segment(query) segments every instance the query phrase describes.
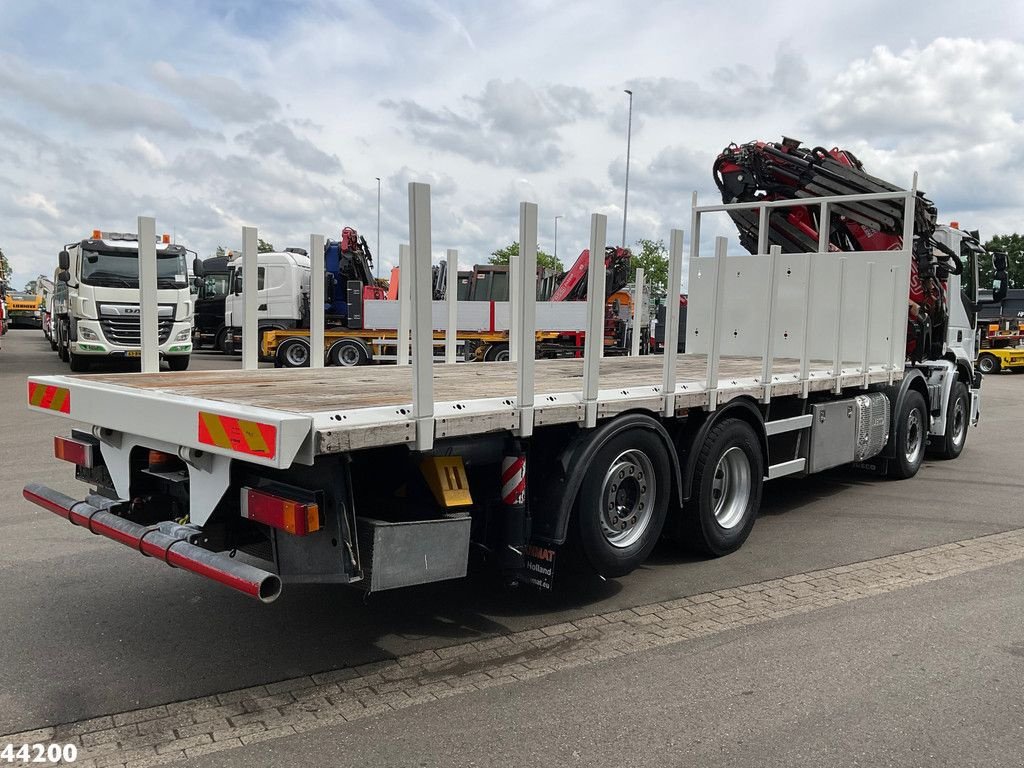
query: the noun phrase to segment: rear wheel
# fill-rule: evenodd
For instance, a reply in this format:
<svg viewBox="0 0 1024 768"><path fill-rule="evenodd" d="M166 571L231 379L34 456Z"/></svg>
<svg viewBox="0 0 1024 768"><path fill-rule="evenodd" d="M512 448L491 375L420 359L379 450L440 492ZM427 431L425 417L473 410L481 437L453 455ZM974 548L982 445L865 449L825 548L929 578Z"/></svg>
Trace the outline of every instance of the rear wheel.
<svg viewBox="0 0 1024 768"><path fill-rule="evenodd" d="M583 479L575 511L576 531L585 558L598 573L607 577L619 577L628 574L644 562L660 537L670 500L672 474L668 454L660 439L651 431L636 428L625 430L614 437L597 453Z"/></svg>
<svg viewBox="0 0 1024 768"><path fill-rule="evenodd" d="M330 349L328 354L329 364L342 367L352 367L364 365L368 362L368 355L363 345L356 341L351 339L344 339L335 343Z"/></svg>
<svg viewBox="0 0 1024 768"><path fill-rule="evenodd" d="M484 357L485 361L489 361L502 362L510 360L510 354L508 344L504 343L499 343L497 344L492 344L487 350Z"/></svg>
<svg viewBox="0 0 1024 768"><path fill-rule="evenodd" d="M978 359L978 369L984 374L991 374L998 373L1001 367L999 359L990 354L982 354Z"/></svg>
<svg viewBox="0 0 1024 768"><path fill-rule="evenodd" d="M961 454L965 446L970 418L970 394L965 382L956 381L952 387L946 416L945 435L941 438L936 439L940 441L936 447L935 455L939 458L948 460L955 459Z"/></svg>
<svg viewBox="0 0 1024 768"><path fill-rule="evenodd" d="M682 532L685 541L704 553L714 556L721 556L737 550L747 538L755 522L761 500L764 472L764 458L756 431L747 423L737 419L727 419L712 428L705 438L696 462L692 485L695 496L683 511Z"/></svg>
<svg viewBox="0 0 1024 768"><path fill-rule="evenodd" d="M927 438L928 416L925 398L918 391L908 391L896 419L894 448L895 455L890 465L889 476L898 479L907 479L916 475L923 461Z"/></svg>
<svg viewBox="0 0 1024 768"><path fill-rule="evenodd" d="M310 363L310 348L308 343L302 339L292 338L294 339L288 339L279 345L276 353L275 362L276 367L294 368L303 367L308 367Z"/></svg>

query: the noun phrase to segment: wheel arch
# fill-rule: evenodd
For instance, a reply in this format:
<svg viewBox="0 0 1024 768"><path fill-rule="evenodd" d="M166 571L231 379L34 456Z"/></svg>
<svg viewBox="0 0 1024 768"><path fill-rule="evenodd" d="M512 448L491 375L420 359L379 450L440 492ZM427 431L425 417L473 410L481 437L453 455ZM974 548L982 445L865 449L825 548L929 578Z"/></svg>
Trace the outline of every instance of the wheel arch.
<svg viewBox="0 0 1024 768"><path fill-rule="evenodd" d="M681 487L680 463L673 440L663 424L648 411L630 411L600 424L592 430L578 430L559 453L556 467L539 484L539 493L531 494L531 498L546 499L545 504L532 504L533 531L534 537L558 546L566 541L571 514L584 477L595 455L612 439L626 430L634 428L650 430L657 436L668 454L678 502L683 501L677 492Z"/></svg>
<svg viewBox="0 0 1024 768"><path fill-rule="evenodd" d="M915 368L908 368L901 382L880 389L890 401L890 424L889 437L885 447L880 454L883 458L895 458L896 420L898 415L908 394L912 391L917 392L923 396L927 408L930 408L929 396L926 378L920 370Z"/></svg>

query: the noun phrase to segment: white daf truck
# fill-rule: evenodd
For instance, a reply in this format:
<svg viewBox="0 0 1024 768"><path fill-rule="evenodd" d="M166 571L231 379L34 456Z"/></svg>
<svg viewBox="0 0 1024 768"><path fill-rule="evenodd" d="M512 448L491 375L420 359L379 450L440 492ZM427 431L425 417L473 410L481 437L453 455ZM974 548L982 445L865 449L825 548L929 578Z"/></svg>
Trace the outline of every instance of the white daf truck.
<svg viewBox="0 0 1024 768"><path fill-rule="evenodd" d="M74 372L86 371L93 362L139 357L141 336L138 245L137 234L94 231L91 237L68 245L60 252L54 297L53 332L58 353ZM183 246L171 243L169 235L156 238L159 354L173 372L188 369L192 348L191 335L194 304L190 293L186 258L188 251Z"/></svg>
<svg viewBox="0 0 1024 768"><path fill-rule="evenodd" d="M280 369L29 378L29 406L88 425L55 440L55 452L93 489L77 499L34 482L25 488L25 498L79 526L268 603L287 583L341 583L382 590L464 576L472 552L487 560L509 581L550 588L567 544L601 577L621 577L640 567L663 535L714 557L739 549L756 522L764 483L783 476L804 476L844 465L859 465L896 480L914 478L928 453L937 461L957 459L979 414L981 376L972 368L978 261L985 253L967 233L929 221L927 239L915 237L913 219L927 201L916 194L916 181L909 192L895 188L867 194L693 206L685 353L677 355L678 302L669 302L664 356L602 357L605 263L591 259L586 354L578 359L534 360L535 301L526 276L535 275L538 206L520 205L521 283L510 309L519 342L517 361L471 366L433 363L429 186L410 184L412 365L393 367ZM867 207L884 209L899 242L883 249L843 251L833 243ZM699 233L705 217L752 213L758 226L742 255L717 237L713 255ZM807 251L784 251L768 237L768 226L802 206L819 229ZM672 229L668 283L674 288L682 283L684 232ZM911 300L913 274L921 274L933 306L949 309L942 317ZM592 216L590 254L605 254L607 219ZM934 489L919 483L905 490L934 496ZM973 275L969 296L962 292L961 276Z"/></svg>

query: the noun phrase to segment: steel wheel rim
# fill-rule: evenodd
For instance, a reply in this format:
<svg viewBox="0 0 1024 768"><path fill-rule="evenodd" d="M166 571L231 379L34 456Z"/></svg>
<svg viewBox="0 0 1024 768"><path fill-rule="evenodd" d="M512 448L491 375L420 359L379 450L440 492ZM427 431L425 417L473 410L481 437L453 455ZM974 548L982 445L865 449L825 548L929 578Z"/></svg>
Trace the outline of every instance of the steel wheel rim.
<svg viewBox="0 0 1024 768"><path fill-rule="evenodd" d="M915 464L923 447L923 432L920 414L919 410L915 408L909 412L907 419L907 426L904 453L908 464Z"/></svg>
<svg viewBox="0 0 1024 768"><path fill-rule="evenodd" d="M712 497L714 517L719 526L728 530L736 527L742 520L747 509L753 483L750 462L745 452L739 446L733 446L723 453L715 468L712 484Z"/></svg>
<svg viewBox="0 0 1024 768"><path fill-rule="evenodd" d="M990 357L983 357L979 363L979 367L983 373L991 373L994 369L994 365Z"/></svg>
<svg viewBox="0 0 1024 768"><path fill-rule="evenodd" d="M495 361L501 362L510 361L510 353L508 348L497 351L494 358Z"/></svg>
<svg viewBox="0 0 1024 768"><path fill-rule="evenodd" d="M346 344L339 348L337 356L340 365L346 367L350 367L358 365L359 361L359 351L354 345Z"/></svg>
<svg viewBox="0 0 1024 768"><path fill-rule="evenodd" d="M958 447L963 443L966 433L966 425L967 421L965 399L958 397L955 402L952 421L952 439L954 446Z"/></svg>
<svg viewBox="0 0 1024 768"><path fill-rule="evenodd" d="M293 367L301 367L306 363L308 356L304 345L300 343L289 345L285 352L285 357L287 362Z"/></svg>
<svg viewBox="0 0 1024 768"><path fill-rule="evenodd" d="M643 537L651 522L657 499L657 490L653 464L648 456L640 450L631 449L623 452L611 462L602 482L600 525L603 536L610 545L620 549L632 546Z"/></svg>

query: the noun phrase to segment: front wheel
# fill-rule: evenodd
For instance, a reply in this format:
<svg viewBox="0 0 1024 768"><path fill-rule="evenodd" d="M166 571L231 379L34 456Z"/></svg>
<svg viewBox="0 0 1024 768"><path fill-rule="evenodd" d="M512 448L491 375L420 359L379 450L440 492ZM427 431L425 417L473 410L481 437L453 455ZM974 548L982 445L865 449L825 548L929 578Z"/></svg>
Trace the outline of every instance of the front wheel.
<svg viewBox="0 0 1024 768"><path fill-rule="evenodd" d="M672 474L669 455L661 441L654 433L643 429L625 429L598 451L583 479L575 510L576 530L584 556L597 573L606 577L621 577L633 571L646 560L661 534L670 500Z"/></svg>
<svg viewBox="0 0 1024 768"><path fill-rule="evenodd" d="M998 373L1001 367L999 359L990 354L983 354L978 359L978 369L984 374L988 375Z"/></svg>
<svg viewBox="0 0 1024 768"><path fill-rule="evenodd" d="M928 412L924 397L918 391L908 391L896 420L894 448L895 455L890 465L889 475L896 479L907 479L916 475L923 461L928 429Z"/></svg>
<svg viewBox="0 0 1024 768"><path fill-rule="evenodd" d="M736 419L727 419L712 428L706 437L697 458L693 480L694 497L683 512L683 536L692 546L711 556L722 556L737 550L746 540L756 520L763 488L764 460L758 435L747 422Z"/></svg>
<svg viewBox="0 0 1024 768"><path fill-rule="evenodd" d="M89 370L90 365L88 357L70 352L68 354L68 360L71 371L76 373L85 372Z"/></svg>
<svg viewBox="0 0 1024 768"><path fill-rule="evenodd" d="M962 452L965 446L970 418L970 394L966 384L960 381L953 383L946 417L945 432L943 438L936 438L940 441L935 448L935 454L938 458L948 460L956 459Z"/></svg>
<svg viewBox="0 0 1024 768"><path fill-rule="evenodd" d="M172 356L166 358L168 365L170 371L184 371L188 369L190 362L190 356Z"/></svg>

